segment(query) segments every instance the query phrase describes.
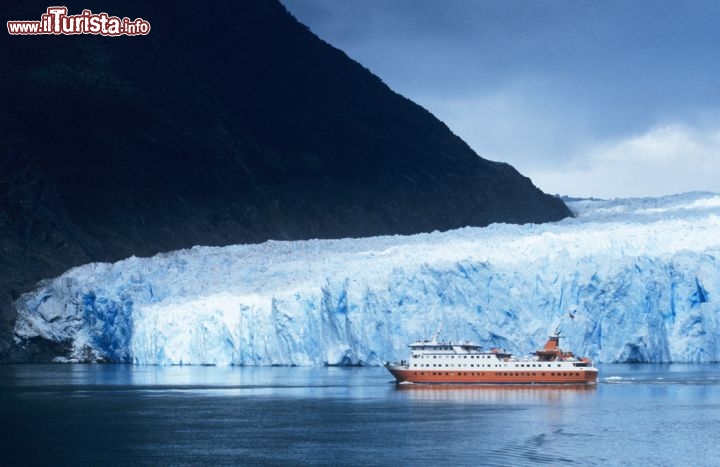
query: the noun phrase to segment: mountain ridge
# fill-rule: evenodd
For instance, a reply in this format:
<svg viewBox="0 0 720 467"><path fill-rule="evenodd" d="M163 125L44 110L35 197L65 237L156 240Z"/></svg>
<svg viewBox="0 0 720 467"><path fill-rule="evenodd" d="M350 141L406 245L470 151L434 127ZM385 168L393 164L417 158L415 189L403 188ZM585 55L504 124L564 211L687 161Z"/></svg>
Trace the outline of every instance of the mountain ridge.
<svg viewBox="0 0 720 467"><path fill-rule="evenodd" d="M10 303L41 279L57 276L68 268L92 261L109 261L201 245L222 245L280 239L352 237L423 232L499 222L518 223L556 221L571 214L561 200L543 193L509 165L483 160L431 113L395 92L364 67L314 35L278 2L256 0L237 3L211 2L199 16L196 4L180 0L170 9L140 1L117 3L97 1L66 2L70 15L85 10L148 20L152 26L149 36L111 38L95 36L4 36L0 53L7 70L0 78L5 92L0 95L0 179L2 244L1 307L0 353L12 348L8 331L15 317ZM38 19L48 6L33 2L10 2L5 20Z"/></svg>

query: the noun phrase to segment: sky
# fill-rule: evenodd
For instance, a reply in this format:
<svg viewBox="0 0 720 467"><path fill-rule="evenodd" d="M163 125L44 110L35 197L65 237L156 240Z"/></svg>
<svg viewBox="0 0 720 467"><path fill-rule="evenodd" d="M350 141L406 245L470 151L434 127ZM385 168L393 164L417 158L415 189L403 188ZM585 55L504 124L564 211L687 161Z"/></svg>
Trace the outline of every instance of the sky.
<svg viewBox="0 0 720 467"><path fill-rule="evenodd" d="M510 163L547 193L600 198L657 196L692 191L720 191L720 1L610 0L280 0L292 14L322 38L371 70L394 90L423 106L444 122L483 158Z"/></svg>

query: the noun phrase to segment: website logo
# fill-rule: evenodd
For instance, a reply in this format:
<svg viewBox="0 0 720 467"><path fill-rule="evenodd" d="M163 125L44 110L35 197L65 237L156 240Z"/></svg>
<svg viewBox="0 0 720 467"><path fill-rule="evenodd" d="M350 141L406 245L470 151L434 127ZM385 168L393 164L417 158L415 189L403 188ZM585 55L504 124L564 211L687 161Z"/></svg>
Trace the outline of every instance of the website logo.
<svg viewBox="0 0 720 467"><path fill-rule="evenodd" d="M54 6L48 8L39 21L7 21L8 33L12 35L41 35L45 34L62 35L92 34L115 37L120 36L148 35L151 28L149 22L139 18L132 20L126 17L122 18L115 16L110 16L106 13L95 14L86 8L80 15L68 15L68 8L61 6Z"/></svg>

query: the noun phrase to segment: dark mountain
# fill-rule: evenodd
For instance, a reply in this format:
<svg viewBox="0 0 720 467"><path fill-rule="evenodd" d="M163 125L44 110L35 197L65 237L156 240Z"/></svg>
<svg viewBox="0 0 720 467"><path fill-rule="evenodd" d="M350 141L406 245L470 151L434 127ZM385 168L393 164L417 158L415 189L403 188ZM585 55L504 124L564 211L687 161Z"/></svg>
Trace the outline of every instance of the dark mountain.
<svg viewBox="0 0 720 467"><path fill-rule="evenodd" d="M561 200L541 192L509 165L483 160L429 112L394 92L369 71L311 33L274 0L246 0L234 2L83 1L62 3L75 15L85 9L149 21L152 28L149 36L126 37L78 36L0 36L0 299L3 322L0 349L10 359L8 330L15 319L9 303L43 278L55 276L72 266L92 261L110 261L187 247L288 239L405 234L500 222L519 223L555 221L571 214ZM3 20L39 20L49 3L5 2Z"/></svg>

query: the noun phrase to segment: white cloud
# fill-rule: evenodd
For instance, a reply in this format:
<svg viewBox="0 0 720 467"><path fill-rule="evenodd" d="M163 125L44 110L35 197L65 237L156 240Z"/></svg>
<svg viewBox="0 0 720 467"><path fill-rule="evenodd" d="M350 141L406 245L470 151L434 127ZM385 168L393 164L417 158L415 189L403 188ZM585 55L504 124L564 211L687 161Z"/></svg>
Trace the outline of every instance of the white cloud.
<svg viewBox="0 0 720 467"><path fill-rule="evenodd" d="M545 192L579 196L591 196L604 198L658 196L693 191L720 191L720 116L716 113L696 114L693 125L681 122L656 126L636 135L622 135L622 122L609 132L592 124L592 112L572 107L570 103L543 93L543 83L518 80L488 94L454 98L431 96L416 98L417 102L429 109L472 147L482 158L510 163Z"/></svg>
<svg viewBox="0 0 720 467"><path fill-rule="evenodd" d="M654 128L643 134L589 148L563 167L551 167L527 173L541 189L548 192L584 196L607 197L654 196L691 191L711 191L720 192L720 126L704 129L693 128L683 124L672 124Z"/></svg>

